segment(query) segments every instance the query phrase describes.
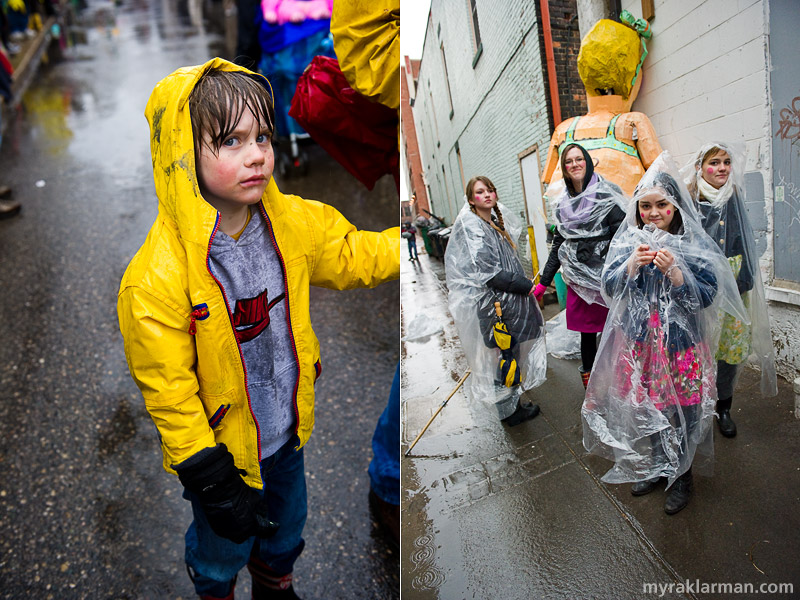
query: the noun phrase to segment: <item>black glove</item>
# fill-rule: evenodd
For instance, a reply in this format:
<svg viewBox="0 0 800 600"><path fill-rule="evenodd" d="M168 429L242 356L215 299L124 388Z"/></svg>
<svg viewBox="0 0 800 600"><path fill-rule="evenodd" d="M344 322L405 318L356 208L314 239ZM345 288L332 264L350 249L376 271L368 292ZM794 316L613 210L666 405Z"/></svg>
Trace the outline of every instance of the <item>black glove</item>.
<svg viewBox="0 0 800 600"><path fill-rule="evenodd" d="M264 538L270 537L276 533L279 524L269 520L266 501L261 498L257 491L249 487L244 481L234 463L233 457L224 444L219 444L215 447L204 449L178 465L173 466L185 488L197 496L212 529L216 534L237 543L241 543L253 536Z"/></svg>

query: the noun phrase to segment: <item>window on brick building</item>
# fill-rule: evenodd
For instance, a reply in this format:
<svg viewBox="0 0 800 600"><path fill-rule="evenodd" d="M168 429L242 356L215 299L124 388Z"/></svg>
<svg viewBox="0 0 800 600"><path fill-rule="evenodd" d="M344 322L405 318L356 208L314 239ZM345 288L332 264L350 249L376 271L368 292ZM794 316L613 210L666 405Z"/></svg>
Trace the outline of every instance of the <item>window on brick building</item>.
<svg viewBox="0 0 800 600"><path fill-rule="evenodd" d="M476 0L468 0L471 21L471 26L473 45L473 61L472 63L473 69L477 63L482 53L482 45L477 10L477 4Z"/></svg>
<svg viewBox="0 0 800 600"><path fill-rule="evenodd" d="M454 112L451 91L449 82L449 78L445 53L443 43L440 47L443 68L445 77L444 76L447 92L447 94L450 110L449 118L452 119Z"/></svg>

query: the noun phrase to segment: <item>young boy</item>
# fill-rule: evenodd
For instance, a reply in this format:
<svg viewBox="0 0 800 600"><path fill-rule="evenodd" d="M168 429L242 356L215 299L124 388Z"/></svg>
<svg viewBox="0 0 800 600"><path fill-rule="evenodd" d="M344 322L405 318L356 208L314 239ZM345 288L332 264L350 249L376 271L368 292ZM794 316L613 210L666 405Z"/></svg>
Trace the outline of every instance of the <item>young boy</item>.
<svg viewBox="0 0 800 600"><path fill-rule="evenodd" d="M372 286L399 277L400 235L396 227L380 233L359 231L330 206L280 193L273 179L273 108L267 80L227 61L215 58L202 66L179 69L156 85L146 108L160 214L123 277L117 309L129 367L161 436L165 470L178 474L193 508L194 520L186 535L186 563L200 598L232 598L237 573L246 563L253 579L253 598L297 598L291 585L293 565L305 545L301 536L307 513L302 449L313 428L314 383L321 371L319 345L310 324L309 285L340 289Z"/></svg>

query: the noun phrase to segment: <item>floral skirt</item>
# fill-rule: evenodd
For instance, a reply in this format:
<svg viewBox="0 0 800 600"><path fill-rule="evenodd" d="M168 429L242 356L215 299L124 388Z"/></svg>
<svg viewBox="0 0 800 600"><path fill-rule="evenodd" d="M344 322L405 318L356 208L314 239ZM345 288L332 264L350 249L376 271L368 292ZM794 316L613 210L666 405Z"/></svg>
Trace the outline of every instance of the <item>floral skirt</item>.
<svg viewBox="0 0 800 600"><path fill-rule="evenodd" d="M699 343L677 352L667 352L663 331L658 322L658 315L654 314L651 318L650 333L644 340L631 343L619 356L615 386L618 397L630 398L636 403L650 402L660 411L670 406L691 406L701 403L704 396L704 372L704 365L711 365L709 349L705 344Z"/></svg>

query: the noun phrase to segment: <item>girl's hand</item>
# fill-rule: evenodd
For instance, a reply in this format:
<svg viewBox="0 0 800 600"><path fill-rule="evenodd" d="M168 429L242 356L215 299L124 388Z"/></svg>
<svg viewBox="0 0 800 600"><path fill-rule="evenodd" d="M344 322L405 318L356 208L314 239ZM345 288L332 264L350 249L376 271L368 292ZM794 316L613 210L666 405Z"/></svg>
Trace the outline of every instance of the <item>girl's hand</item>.
<svg viewBox="0 0 800 600"><path fill-rule="evenodd" d="M641 267L651 263L654 259L657 253L650 250L649 245L643 244L636 248L633 253L631 258L629 261L629 272L631 275L637 271Z"/></svg>
<svg viewBox="0 0 800 600"><path fill-rule="evenodd" d="M541 300L547 288L540 283L532 287L528 295L533 295L537 301Z"/></svg>
<svg viewBox="0 0 800 600"><path fill-rule="evenodd" d="M684 281L682 273L675 263L675 259L671 252L667 249L661 249L656 254L653 261L656 266L664 275L668 277L674 286L677 287L682 286Z"/></svg>

